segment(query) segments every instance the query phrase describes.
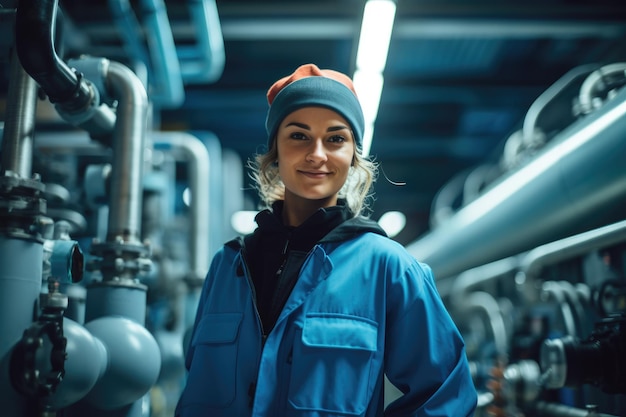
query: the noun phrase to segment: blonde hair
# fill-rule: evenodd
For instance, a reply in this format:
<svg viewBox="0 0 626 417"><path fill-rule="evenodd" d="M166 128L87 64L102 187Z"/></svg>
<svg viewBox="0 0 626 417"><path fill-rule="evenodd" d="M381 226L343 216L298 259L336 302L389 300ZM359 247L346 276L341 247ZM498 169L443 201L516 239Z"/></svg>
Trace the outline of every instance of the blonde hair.
<svg viewBox="0 0 626 417"><path fill-rule="evenodd" d="M365 158L360 155L360 149L357 149L346 181L339 192L339 198L346 200L346 204L355 217L359 215L367 215L370 208L369 203L373 196L370 190L377 177L378 167L376 162ZM284 199L285 187L280 177L277 163L278 155L276 140L274 140L269 151L263 154L256 154L253 160L249 160L247 164L251 171L250 176L254 183L254 187L258 192L264 207L270 207L275 201Z"/></svg>

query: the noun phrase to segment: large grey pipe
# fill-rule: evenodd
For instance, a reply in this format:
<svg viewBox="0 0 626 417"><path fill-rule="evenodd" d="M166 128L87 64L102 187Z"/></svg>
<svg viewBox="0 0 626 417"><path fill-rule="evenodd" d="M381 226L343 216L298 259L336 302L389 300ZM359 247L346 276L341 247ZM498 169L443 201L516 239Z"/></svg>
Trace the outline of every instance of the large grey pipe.
<svg viewBox="0 0 626 417"><path fill-rule="evenodd" d="M534 160L502 180L480 197L462 209L445 223L406 247L414 257L431 265L437 278L450 277L468 269L527 251L537 246L616 221L624 218L623 208L626 204L626 143L623 136L626 130L626 89L623 89L600 109L573 124L558 134Z"/></svg>
<svg viewBox="0 0 626 417"><path fill-rule="evenodd" d="M145 89L138 77L129 69L120 63L104 60L104 69L103 73L106 87L114 98L118 99L117 117L113 141L113 154L115 159L112 164L110 195L110 209L108 223L107 241L115 242L121 239L126 242L138 242L141 235L142 177L144 162L143 157L145 134L147 127L147 121L148 101Z"/></svg>
<svg viewBox="0 0 626 417"><path fill-rule="evenodd" d="M11 69L5 123L2 142L1 163L2 171L11 171L23 178L30 178L32 174L33 139L35 126L35 115L37 95L36 91L37 87L36 83L24 70L14 49L11 61Z"/></svg>

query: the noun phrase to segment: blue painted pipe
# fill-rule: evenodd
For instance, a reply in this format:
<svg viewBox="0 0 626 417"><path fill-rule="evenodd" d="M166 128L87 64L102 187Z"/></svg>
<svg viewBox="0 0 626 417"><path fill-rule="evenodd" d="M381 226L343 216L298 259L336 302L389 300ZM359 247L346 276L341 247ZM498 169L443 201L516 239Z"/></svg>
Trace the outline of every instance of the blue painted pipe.
<svg viewBox="0 0 626 417"><path fill-rule="evenodd" d="M24 330L30 326L38 312L37 306L41 285L43 258L43 252L42 243L34 240L11 238L0 236L0 394L0 409L4 417L17 417L25 415L26 400L14 390L10 381L8 371L11 353L17 342L21 340Z"/></svg>

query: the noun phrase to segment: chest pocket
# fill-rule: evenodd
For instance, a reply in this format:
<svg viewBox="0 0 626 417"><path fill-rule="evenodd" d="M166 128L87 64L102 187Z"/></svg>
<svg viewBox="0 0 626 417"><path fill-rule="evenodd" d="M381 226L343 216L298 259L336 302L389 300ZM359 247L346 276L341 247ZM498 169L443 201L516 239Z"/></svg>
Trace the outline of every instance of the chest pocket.
<svg viewBox="0 0 626 417"><path fill-rule="evenodd" d="M360 415L365 412L371 396L375 379L372 374L376 373L372 368L372 359L377 348L378 324L368 319L354 316L324 313L307 315L301 332L294 342L289 397L290 406L306 415L306 411L315 411L353 415Z"/></svg>
<svg viewBox="0 0 626 417"><path fill-rule="evenodd" d="M185 392L185 404L200 404L214 408L223 408L231 404L235 397L236 389L236 370L238 345L237 341L239 329L242 319L242 313L222 313L218 314L207 314L201 318L191 343L194 348L193 356L187 383L187 392Z"/></svg>

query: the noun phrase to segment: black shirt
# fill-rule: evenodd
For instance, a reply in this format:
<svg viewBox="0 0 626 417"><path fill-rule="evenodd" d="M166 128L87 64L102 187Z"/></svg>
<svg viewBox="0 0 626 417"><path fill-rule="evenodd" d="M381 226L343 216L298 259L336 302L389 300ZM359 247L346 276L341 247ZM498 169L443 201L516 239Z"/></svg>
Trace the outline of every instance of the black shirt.
<svg viewBox="0 0 626 417"><path fill-rule="evenodd" d="M282 221L283 201L278 201L273 204L272 209L263 210L255 217L258 227L254 233L245 237L245 257L248 265L255 290L257 307L263 327L264 335L268 334L274 326L279 314L296 282L300 269L307 255L319 240L345 221L353 217L347 206L342 201L336 206L319 209L298 227L285 226Z"/></svg>

